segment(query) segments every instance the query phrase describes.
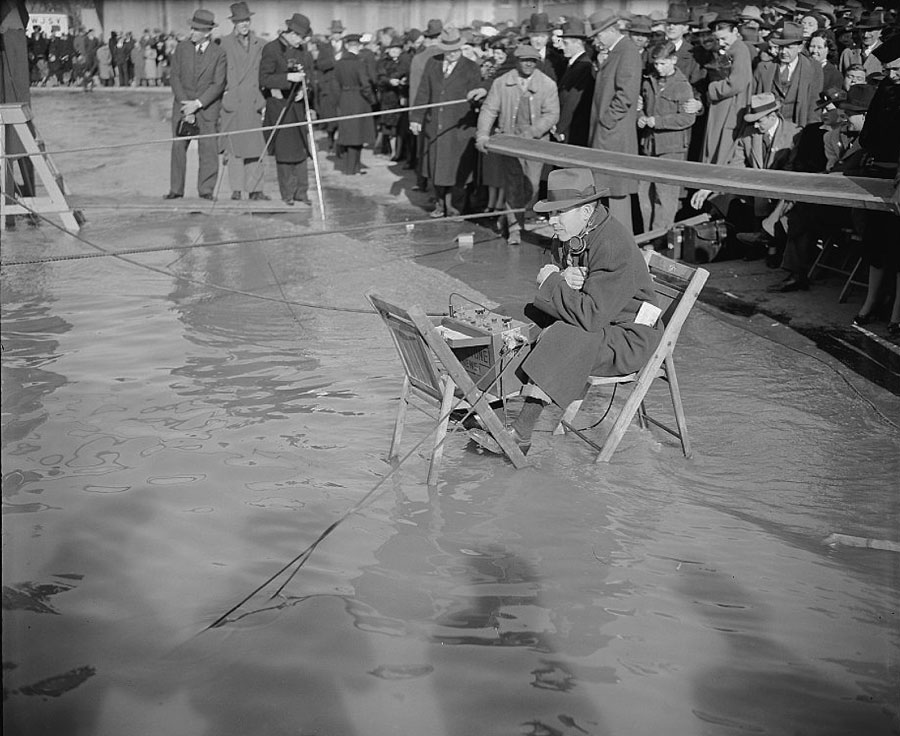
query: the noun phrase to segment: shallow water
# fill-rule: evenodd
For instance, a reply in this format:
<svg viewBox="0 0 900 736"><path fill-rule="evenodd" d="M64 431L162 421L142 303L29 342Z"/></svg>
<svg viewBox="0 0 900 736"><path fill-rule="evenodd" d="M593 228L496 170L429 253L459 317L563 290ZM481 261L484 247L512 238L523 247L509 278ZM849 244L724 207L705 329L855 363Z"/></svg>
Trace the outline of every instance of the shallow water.
<svg viewBox="0 0 900 736"><path fill-rule="evenodd" d="M829 366L697 309L683 333L677 358L696 457L685 461L675 441L657 431L629 430L612 464L598 467L578 439L550 437L554 415L543 418L532 455L536 466L519 472L501 460L476 454L459 434L449 439L439 486L426 488L424 451L417 452L389 477L363 508L338 526L277 598L258 594L217 629L205 628L300 552L393 469L385 460L401 369L385 328L371 314L278 304L277 299L363 310L370 288L400 303L441 311L453 289L475 297L489 280L497 302L517 294L542 257L535 247L511 255L495 244L449 252L441 228L424 233L316 238L135 256L133 261L176 276L107 258L3 269L3 422L4 730L21 734L706 734L898 734L900 554L823 545L831 532L897 542L900 434ZM129 231L98 221L91 234L121 248L289 232L290 223L225 217L144 222ZM403 451L425 435L429 420L413 417ZM586 404L580 427L604 411L607 398L599 395ZM666 410L665 389L653 390L649 404Z"/></svg>

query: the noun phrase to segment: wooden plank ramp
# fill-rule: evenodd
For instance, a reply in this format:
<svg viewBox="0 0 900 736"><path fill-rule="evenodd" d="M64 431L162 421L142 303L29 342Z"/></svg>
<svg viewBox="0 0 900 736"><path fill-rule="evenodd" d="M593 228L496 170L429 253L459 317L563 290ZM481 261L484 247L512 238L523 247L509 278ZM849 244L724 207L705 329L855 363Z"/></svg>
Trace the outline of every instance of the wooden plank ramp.
<svg viewBox="0 0 900 736"><path fill-rule="evenodd" d="M507 135L495 135L485 145L490 152L538 161L561 167L582 167L634 179L676 184L692 189L710 189L716 192L875 210L886 210L900 214L897 204L892 199L894 188L891 180L870 178L754 169L679 161L599 150Z"/></svg>

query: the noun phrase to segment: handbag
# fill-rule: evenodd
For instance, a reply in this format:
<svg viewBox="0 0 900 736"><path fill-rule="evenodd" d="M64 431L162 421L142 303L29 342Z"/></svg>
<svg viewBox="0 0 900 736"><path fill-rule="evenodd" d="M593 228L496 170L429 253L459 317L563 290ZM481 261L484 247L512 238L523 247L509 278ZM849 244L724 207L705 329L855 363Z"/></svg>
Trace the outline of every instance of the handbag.
<svg viewBox="0 0 900 736"><path fill-rule="evenodd" d="M183 138L188 138L196 136L200 134L199 125L196 120L189 122L184 118L180 118L176 131L176 137Z"/></svg>
<svg viewBox="0 0 900 736"><path fill-rule="evenodd" d="M681 260L692 263L702 264L714 261L725 247L727 235L726 222L721 219L713 219L708 221L694 225L678 225L672 228L668 234L669 246L674 250L673 246L680 239Z"/></svg>

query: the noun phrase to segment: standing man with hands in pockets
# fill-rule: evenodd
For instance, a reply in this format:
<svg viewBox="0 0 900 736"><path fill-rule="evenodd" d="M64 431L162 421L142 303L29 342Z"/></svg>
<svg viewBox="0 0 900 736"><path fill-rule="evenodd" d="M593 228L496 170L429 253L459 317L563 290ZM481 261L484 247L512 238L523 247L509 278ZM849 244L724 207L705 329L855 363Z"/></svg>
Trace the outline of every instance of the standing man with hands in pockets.
<svg viewBox="0 0 900 736"><path fill-rule="evenodd" d="M192 135L216 134L222 98L226 83L226 60L224 51L211 40L212 30L216 25L213 13L199 8L192 16L190 36L176 47L172 60L170 81L174 96L172 119L175 139L172 144L170 168L170 190L163 198L174 199L184 197L187 150ZM213 137L198 138L199 167L198 190L200 198L212 200L218 175L218 160L217 139Z"/></svg>

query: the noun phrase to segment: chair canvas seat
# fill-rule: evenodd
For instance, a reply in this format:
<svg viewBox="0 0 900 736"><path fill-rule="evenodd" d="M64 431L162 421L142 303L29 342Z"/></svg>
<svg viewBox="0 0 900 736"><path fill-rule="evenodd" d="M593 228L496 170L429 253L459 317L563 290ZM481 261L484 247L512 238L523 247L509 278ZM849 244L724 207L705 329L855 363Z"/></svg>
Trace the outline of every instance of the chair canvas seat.
<svg viewBox="0 0 900 736"><path fill-rule="evenodd" d="M690 457L691 451L684 412L674 364L674 349L683 326L709 275L705 269L688 266L651 251L643 251L654 283L656 294L663 309L661 319L665 327L658 346L640 371L621 376L590 376L586 383L584 394L566 407L553 434L561 434L570 431L599 451L596 462L609 462L636 413L642 429L650 423L679 438L685 457ZM572 424L590 389L597 385L633 385L624 405L616 417L604 444L599 446L587 437L583 431L575 429ZM647 413L644 399L651 385L658 378L666 382L669 388L677 428L673 429Z"/></svg>

